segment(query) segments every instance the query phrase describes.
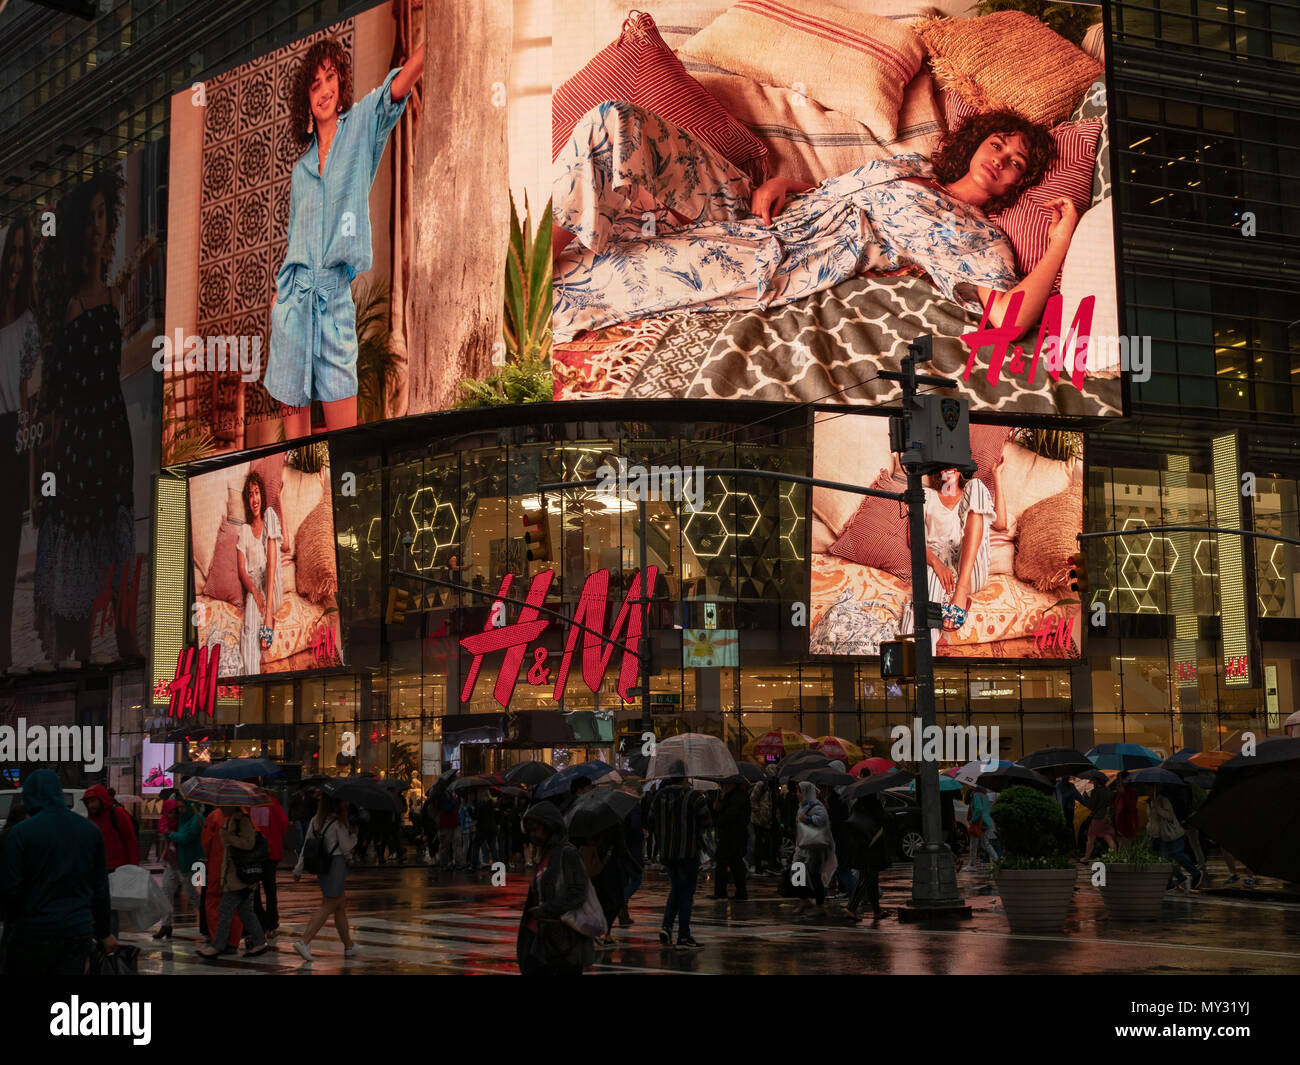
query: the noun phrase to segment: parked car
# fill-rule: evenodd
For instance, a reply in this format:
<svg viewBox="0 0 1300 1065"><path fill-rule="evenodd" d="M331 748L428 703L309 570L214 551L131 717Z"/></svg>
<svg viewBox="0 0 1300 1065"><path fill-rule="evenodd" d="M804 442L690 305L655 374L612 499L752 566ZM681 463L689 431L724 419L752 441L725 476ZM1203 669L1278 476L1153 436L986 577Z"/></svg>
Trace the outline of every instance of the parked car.
<svg viewBox="0 0 1300 1065"><path fill-rule="evenodd" d="M71 789L65 788L63 791L65 802L69 809L81 816L87 816L87 812L82 799L86 789ZM15 800L21 798L21 789L5 789L0 791L0 824L7 818L12 804Z"/></svg>
<svg viewBox="0 0 1300 1065"><path fill-rule="evenodd" d="M888 790L880 793L882 805L888 817L886 828L886 842L890 849L901 858L908 861L912 860L924 841L920 806L915 796L906 788ZM968 846L968 835L966 827L968 808L965 803L954 801L954 824L946 841L955 854L964 854Z"/></svg>

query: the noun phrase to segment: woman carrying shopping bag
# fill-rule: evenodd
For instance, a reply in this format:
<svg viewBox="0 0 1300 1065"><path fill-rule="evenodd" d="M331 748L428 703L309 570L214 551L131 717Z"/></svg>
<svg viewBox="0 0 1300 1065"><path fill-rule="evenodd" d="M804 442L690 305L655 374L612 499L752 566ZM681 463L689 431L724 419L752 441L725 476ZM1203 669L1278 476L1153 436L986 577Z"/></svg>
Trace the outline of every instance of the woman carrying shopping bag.
<svg viewBox="0 0 1300 1065"><path fill-rule="evenodd" d="M577 848L569 843L563 817L553 803L541 802L531 807L523 816L524 827L539 853L538 869L531 882L521 918L517 942L517 959L524 976L556 976L579 975L595 961L595 940L605 933L599 905Z"/></svg>

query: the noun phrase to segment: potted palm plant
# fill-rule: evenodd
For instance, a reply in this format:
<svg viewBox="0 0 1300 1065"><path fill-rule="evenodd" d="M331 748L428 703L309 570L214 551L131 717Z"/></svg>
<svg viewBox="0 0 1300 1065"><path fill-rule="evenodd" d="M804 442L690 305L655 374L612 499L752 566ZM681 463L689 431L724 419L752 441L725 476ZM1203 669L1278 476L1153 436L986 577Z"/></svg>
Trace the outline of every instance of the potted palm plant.
<svg viewBox="0 0 1300 1065"><path fill-rule="evenodd" d="M1109 850L1098 858L1104 867L1101 871L1100 888L1108 916L1118 920L1159 920L1170 873L1170 863L1151 849L1146 840L1137 840L1118 850Z"/></svg>
<svg viewBox="0 0 1300 1065"><path fill-rule="evenodd" d="M995 881L1012 933L1061 932L1070 909L1076 874L1069 832L1059 805L1051 798L1032 788L1015 786L1006 789L992 806L991 814L1005 852L1003 859L994 866Z"/></svg>

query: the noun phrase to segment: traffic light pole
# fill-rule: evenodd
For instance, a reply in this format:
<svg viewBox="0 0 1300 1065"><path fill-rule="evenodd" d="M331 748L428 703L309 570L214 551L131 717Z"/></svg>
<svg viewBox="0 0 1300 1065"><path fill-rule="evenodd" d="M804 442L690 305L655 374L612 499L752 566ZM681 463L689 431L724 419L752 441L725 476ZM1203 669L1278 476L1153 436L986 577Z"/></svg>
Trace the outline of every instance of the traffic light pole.
<svg viewBox="0 0 1300 1065"><path fill-rule="evenodd" d="M908 434L900 461L907 472L908 487L904 497L908 509L915 646L915 712L920 721L923 735L913 738L921 747L919 790L924 844L914 855L911 905L900 909L900 919L907 920L971 916L971 910L958 894L954 856L942 838L938 762L924 757L926 747L921 740L936 724L933 653L931 641L924 513L924 485L922 472L922 445ZM900 361L901 372L883 371L878 376L899 381L902 386L905 429L918 384L956 388L957 381L916 373L917 354L924 356L924 346L909 345L908 353Z"/></svg>

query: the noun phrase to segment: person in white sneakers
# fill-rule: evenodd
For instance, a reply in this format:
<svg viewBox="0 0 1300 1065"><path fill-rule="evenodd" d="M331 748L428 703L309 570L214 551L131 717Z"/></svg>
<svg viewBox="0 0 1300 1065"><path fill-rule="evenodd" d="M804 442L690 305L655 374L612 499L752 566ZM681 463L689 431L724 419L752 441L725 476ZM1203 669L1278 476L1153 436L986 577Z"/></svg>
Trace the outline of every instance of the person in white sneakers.
<svg viewBox="0 0 1300 1065"><path fill-rule="evenodd" d="M347 918L345 889L347 872L347 855L356 846L357 836L348 823L347 805L322 793L316 814L310 823L293 872L296 883L305 871L316 874L322 894L322 903L313 915L302 935L292 946L307 962L312 960L310 943L331 916L344 946L344 956L349 958L356 955L358 948L350 935Z"/></svg>

